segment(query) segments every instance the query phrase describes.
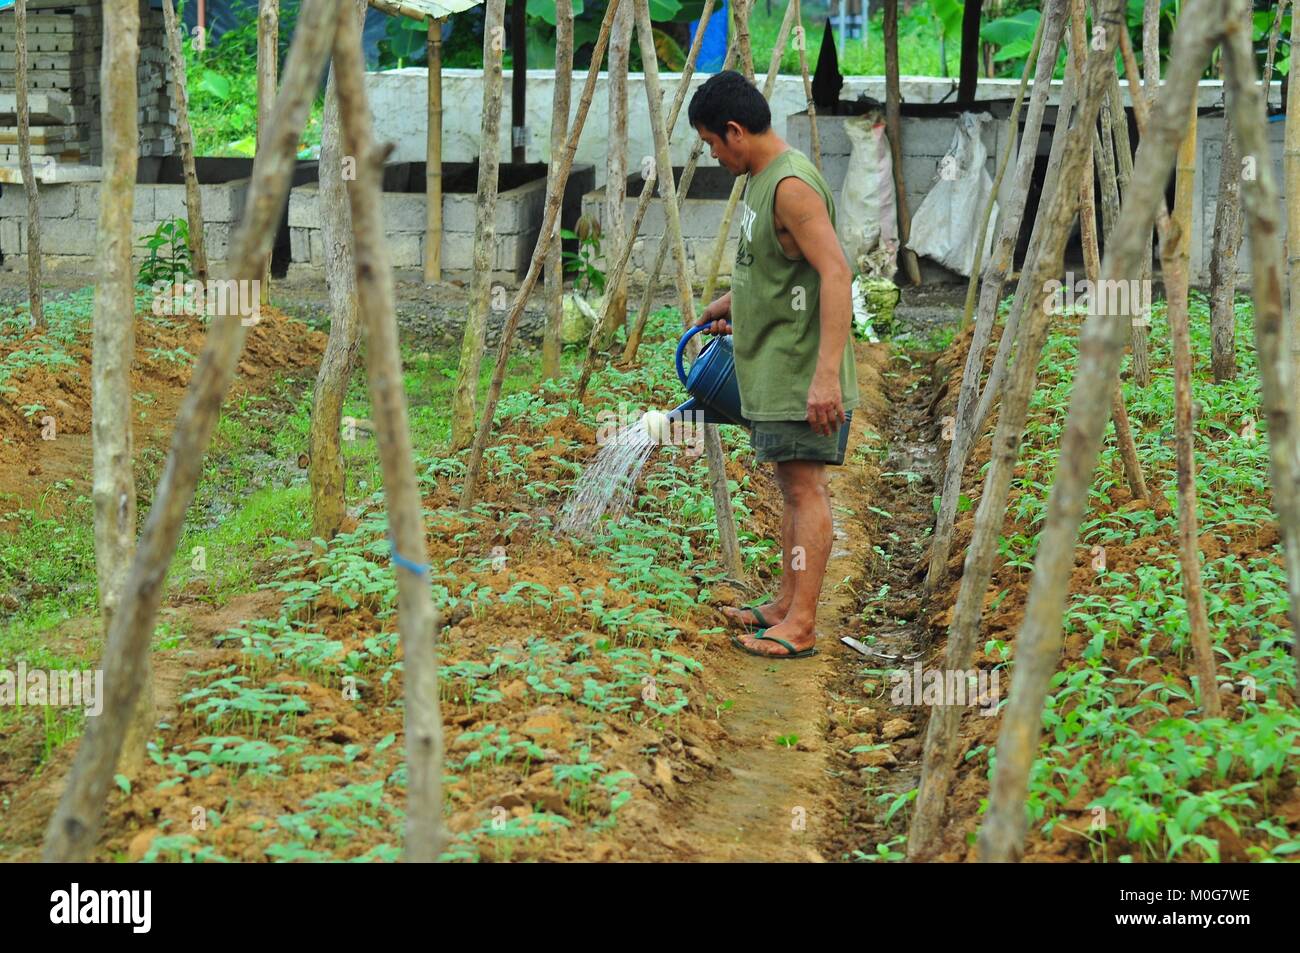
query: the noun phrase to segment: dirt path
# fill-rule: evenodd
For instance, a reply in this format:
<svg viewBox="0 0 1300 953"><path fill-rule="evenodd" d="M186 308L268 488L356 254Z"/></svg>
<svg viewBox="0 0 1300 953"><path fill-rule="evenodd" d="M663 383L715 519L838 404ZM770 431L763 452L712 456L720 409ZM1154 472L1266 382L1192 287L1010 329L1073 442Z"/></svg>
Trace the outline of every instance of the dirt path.
<svg viewBox="0 0 1300 953"><path fill-rule="evenodd" d="M887 346L858 347L858 375L864 403L855 416L846 466L830 470L835 539L819 612L820 654L801 662L769 662L737 653L728 657L719 676L731 693L732 707L723 717L732 746L724 750L710 778L685 788L682 840L690 846L690 859L724 861L830 861L876 854L878 844L898 843L907 814L889 809L918 784L922 719L919 708L891 701L892 672L911 665L926 650L928 633L921 595L922 539L931 523L934 475L939 462L938 427L932 419L928 366L923 359L892 354ZM865 645L870 654L862 655L838 641L847 634Z"/></svg>

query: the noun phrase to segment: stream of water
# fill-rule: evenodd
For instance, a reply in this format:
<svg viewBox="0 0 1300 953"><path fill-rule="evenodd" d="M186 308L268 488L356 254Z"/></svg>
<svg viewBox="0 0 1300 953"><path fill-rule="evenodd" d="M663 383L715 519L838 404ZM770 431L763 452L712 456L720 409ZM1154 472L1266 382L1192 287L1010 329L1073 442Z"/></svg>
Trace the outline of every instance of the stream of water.
<svg viewBox="0 0 1300 953"><path fill-rule="evenodd" d="M595 460L581 474L563 508L557 529L559 533L581 537L590 536L605 518L614 523L623 516L632 504L638 479L652 453L659 444L644 425L620 428L600 450Z"/></svg>

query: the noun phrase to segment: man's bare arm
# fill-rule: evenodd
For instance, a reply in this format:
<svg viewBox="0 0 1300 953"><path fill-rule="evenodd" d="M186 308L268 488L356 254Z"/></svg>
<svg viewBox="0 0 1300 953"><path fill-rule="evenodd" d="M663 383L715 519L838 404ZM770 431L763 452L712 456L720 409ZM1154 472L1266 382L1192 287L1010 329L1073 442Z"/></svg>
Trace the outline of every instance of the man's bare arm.
<svg viewBox="0 0 1300 953"><path fill-rule="evenodd" d="M776 223L790 233L801 254L820 275L820 314L821 330L818 360L807 401L808 420L816 432L827 435L836 431L844 419L839 374L843 353L850 339L852 315L851 292L852 274L837 237L824 200L809 184L795 177L787 177L778 184L775 205Z"/></svg>

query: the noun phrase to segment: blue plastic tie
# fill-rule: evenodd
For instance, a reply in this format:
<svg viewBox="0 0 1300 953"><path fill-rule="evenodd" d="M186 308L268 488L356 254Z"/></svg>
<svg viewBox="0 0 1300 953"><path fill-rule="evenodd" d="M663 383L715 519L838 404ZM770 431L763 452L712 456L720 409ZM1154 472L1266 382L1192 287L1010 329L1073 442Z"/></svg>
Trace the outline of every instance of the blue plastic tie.
<svg viewBox="0 0 1300 953"><path fill-rule="evenodd" d="M390 558L391 562L398 566L418 575L427 575L430 571L430 566L427 564L415 562L404 557L398 552L395 542L390 535Z"/></svg>

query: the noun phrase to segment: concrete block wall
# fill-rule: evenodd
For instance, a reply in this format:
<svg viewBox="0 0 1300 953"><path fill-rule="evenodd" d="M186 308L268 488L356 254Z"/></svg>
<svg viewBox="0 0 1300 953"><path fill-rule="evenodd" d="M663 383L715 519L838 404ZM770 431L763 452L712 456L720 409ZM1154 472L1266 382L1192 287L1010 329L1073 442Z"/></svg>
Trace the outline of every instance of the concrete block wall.
<svg viewBox="0 0 1300 953"><path fill-rule="evenodd" d="M1213 253L1213 234L1218 201L1220 173L1224 148L1225 117L1221 115L1205 115L1197 118L1198 160L1195 172L1193 222L1189 267L1192 283L1207 288L1210 281L1210 264ZM1270 156L1256 161L1256 167L1268 163L1282 199L1279 210L1280 235L1285 236L1287 223L1283 166L1283 154L1285 122L1269 123ZM1251 259L1249 237L1244 235L1237 261L1239 291L1249 292L1249 285L1243 283L1249 276Z"/></svg>
<svg viewBox="0 0 1300 953"><path fill-rule="evenodd" d="M680 216L687 259L688 276L695 285L702 285L710 263L716 238L721 226L732 177L721 168L711 167L698 170L690 192L681 208ZM656 259L660 242L667 230L662 204L656 195L647 210L633 247L629 263L629 282L634 286L644 286ZM606 191L603 186L585 194L582 199L582 212L599 220L604 230ZM720 275L730 276L738 242L739 217L735 215L720 267ZM629 194L624 203L624 217L629 226L633 220L639 199L640 176L635 174L629 178ZM671 287L675 270L671 246L660 273L661 287ZM607 272L613 269L614 263L607 260L603 266ZM674 173L679 180L683 169L676 167Z"/></svg>
<svg viewBox="0 0 1300 953"><path fill-rule="evenodd" d="M58 269L84 268L92 274L100 256L97 234L101 182L68 182L43 184L40 189L42 259L50 267ZM245 178L228 182L200 185L206 248L211 268L223 267L229 252L231 239L243 209L248 183ZM146 257L138 245L155 230L160 222L186 216L185 187L180 184L139 184L135 186L133 208L135 261L142 261ZM0 268L6 271L25 269L27 244L26 226L27 208L22 185L0 184Z"/></svg>
<svg viewBox="0 0 1300 953"><path fill-rule="evenodd" d="M492 269L495 279L508 282L521 279L527 272L545 214L545 177L540 177L498 194ZM382 213L391 261L394 268L422 268L424 257L427 205L424 192L383 192ZM291 253L289 276L317 273L324 267L324 249L320 218L318 184L314 182L295 187L290 193L288 211ZM473 251L476 228L476 195L472 193L443 193L442 266L444 277L467 276L473 271ZM561 221L571 223L577 219L582 194L594 185L594 169L589 165L573 167L566 191Z"/></svg>

